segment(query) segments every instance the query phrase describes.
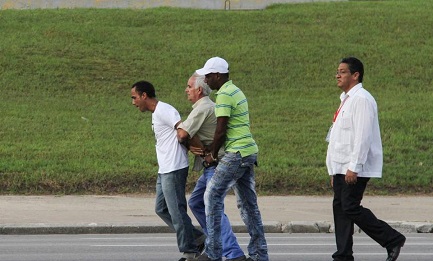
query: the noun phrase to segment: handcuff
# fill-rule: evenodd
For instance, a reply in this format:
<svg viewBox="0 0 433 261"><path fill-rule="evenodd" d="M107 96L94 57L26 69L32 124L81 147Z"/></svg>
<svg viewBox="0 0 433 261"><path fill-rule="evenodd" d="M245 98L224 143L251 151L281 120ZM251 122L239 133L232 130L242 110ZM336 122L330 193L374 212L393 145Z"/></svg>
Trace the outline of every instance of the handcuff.
<svg viewBox="0 0 433 261"><path fill-rule="evenodd" d="M204 154L203 156L204 158L209 155L211 156L212 162L208 163L205 159L202 163L203 167L208 168L213 166L217 166L218 162L218 159L215 159L212 154L212 153L205 154L203 153Z"/></svg>

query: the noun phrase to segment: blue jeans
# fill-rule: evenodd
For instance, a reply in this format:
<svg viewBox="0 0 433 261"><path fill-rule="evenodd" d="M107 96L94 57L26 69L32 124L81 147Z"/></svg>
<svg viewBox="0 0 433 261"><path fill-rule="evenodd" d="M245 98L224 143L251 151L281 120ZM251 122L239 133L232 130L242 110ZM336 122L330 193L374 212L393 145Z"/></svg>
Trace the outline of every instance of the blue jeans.
<svg viewBox="0 0 433 261"><path fill-rule="evenodd" d="M180 252L189 253L195 253L199 251L195 240L204 234L194 227L190 218L187 213L187 203L185 195L185 190L188 173L188 167L183 169L177 170L170 173L158 174L156 186L156 193L155 212L166 224L176 232L177 244Z"/></svg>
<svg viewBox="0 0 433 261"><path fill-rule="evenodd" d="M214 174L215 172L215 167L213 166L204 169L203 173L198 180L188 202L189 207L204 231L207 235L206 223L206 219L204 199L204 194L208 183ZM229 220L225 213L222 213L221 223L222 251L222 255L228 259L232 259L240 257L244 255L243 251L238 244L237 239L235 235L232 230Z"/></svg>
<svg viewBox="0 0 433 261"><path fill-rule="evenodd" d="M234 153L226 152L224 156L217 165L215 173L208 184L204 195L205 201L206 223L208 236L206 240L206 252L212 260L222 260L222 240L221 221L224 205L224 199L229 189L233 186L237 199L237 203L243 221L247 227L250 237L250 241L248 245L248 253L253 260L260 261L269 261L267 245L264 233L264 229L260 213L257 202L257 197L255 189L255 183L254 164L257 158L257 154L253 154L242 158L241 153Z"/></svg>

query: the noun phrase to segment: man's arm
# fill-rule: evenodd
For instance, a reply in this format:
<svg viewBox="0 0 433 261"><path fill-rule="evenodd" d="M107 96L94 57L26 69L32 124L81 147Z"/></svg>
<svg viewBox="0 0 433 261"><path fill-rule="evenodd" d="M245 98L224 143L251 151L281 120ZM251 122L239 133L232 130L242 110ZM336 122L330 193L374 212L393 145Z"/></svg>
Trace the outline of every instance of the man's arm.
<svg viewBox="0 0 433 261"><path fill-rule="evenodd" d="M198 137L196 134L195 136L190 139L189 142L189 149L194 155L203 156L204 156L205 147L204 145Z"/></svg>
<svg viewBox="0 0 433 261"><path fill-rule="evenodd" d="M191 138L190 137L189 133L180 127L179 128L180 123L180 121L177 125L176 123L177 137L179 142L184 145L189 149L190 149L193 154L199 155L203 155L204 147L203 143L202 143L197 135L196 135ZM201 153L197 154L197 152L198 151Z"/></svg>
<svg viewBox="0 0 433 261"><path fill-rule="evenodd" d="M188 132L187 132L178 126L183 122L180 121L176 123L175 128L177 131L177 138L179 142L187 148L189 148L189 136Z"/></svg>
<svg viewBox="0 0 433 261"><path fill-rule="evenodd" d="M213 141L211 145L207 148L206 153L205 161L209 163L215 161L217 158L219 149L222 147L226 139L227 127L229 119L229 117L217 117L217 124Z"/></svg>
<svg viewBox="0 0 433 261"><path fill-rule="evenodd" d="M176 125L177 133L177 137L179 142L182 143L183 143L189 139L189 135L188 132L187 132L181 128L178 128Z"/></svg>
<svg viewBox="0 0 433 261"><path fill-rule="evenodd" d="M367 99L357 99L354 103L353 119L354 125L354 144L350 162L349 167L346 173L345 179L346 183L351 184L355 184L357 181L357 176L359 172L360 172L367 159L368 152L372 141L372 133L374 121L374 117L375 113L374 108Z"/></svg>

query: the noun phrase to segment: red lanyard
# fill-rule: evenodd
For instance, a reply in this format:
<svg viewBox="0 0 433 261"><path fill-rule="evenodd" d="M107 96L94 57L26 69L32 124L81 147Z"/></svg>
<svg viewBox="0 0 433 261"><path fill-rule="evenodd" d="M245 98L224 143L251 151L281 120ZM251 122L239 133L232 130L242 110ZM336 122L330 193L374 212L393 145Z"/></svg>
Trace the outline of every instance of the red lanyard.
<svg viewBox="0 0 433 261"><path fill-rule="evenodd" d="M338 117L338 115L341 109L346 101L349 97L348 95L342 102L340 106L337 110L334 115L333 122L335 122L337 117Z"/></svg>

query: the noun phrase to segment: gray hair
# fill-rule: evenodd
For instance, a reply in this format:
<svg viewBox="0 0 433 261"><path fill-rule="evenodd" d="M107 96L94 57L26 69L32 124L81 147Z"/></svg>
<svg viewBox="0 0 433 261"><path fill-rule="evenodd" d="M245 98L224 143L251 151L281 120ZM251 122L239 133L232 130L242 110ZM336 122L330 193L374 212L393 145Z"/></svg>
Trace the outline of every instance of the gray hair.
<svg viewBox="0 0 433 261"><path fill-rule="evenodd" d="M195 89L199 89L197 88L202 87L202 92L204 96L209 96L212 90L210 88L205 82L205 77L204 75L200 75L195 72L194 72L192 76L190 76L195 78L194 87Z"/></svg>

